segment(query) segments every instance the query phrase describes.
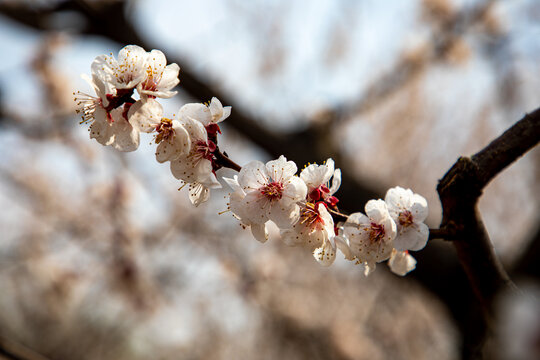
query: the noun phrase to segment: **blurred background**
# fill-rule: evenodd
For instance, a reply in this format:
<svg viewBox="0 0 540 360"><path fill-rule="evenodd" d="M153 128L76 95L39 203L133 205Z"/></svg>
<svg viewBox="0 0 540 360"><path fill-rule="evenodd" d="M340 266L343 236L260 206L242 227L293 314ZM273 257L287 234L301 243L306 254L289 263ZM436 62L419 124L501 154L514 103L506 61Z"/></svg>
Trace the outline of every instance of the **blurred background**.
<svg viewBox="0 0 540 360"><path fill-rule="evenodd" d="M213 95L232 108L232 116L223 124L220 145L239 165L252 160L266 161L283 153L299 165L332 157L345 176L338 197L345 212L362 211L367 200L384 196L387 187L409 187L429 199L429 226L437 228L442 216L435 186L460 155L476 153L526 113L540 107L540 2L532 0L498 1L466 0L302 0L106 1L102 0L0 1L0 344L31 349L27 359L370 359L472 359L479 345L479 310L451 245L436 239L415 256L418 268L405 278L394 276L383 263L366 279L361 268L343 260L342 254L331 268L321 268L307 251L282 245L274 228L271 239L262 246L226 211L228 189L213 191L209 202L194 208L166 165L156 163L151 136L143 136L137 152L121 153L92 141L75 113L73 91L92 92L81 78L97 55L115 53L128 43L161 50L181 67L178 97L161 101L170 116L186 102L210 100ZM495 333L483 348L489 359L540 359L540 244L540 151L536 148L501 174L486 189L479 207L498 255L526 297L501 294L497 307L499 315Z"/></svg>

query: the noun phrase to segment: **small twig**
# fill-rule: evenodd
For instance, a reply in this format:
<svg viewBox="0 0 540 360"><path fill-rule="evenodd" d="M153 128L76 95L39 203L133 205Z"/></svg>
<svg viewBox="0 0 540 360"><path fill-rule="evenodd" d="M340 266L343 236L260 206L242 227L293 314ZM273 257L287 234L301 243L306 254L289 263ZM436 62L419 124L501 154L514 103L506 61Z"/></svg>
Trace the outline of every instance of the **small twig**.
<svg viewBox="0 0 540 360"><path fill-rule="evenodd" d="M238 172L240 171L242 167L236 163L227 156L220 151L218 147L214 153L214 155L218 164L222 167L224 167L232 169Z"/></svg>

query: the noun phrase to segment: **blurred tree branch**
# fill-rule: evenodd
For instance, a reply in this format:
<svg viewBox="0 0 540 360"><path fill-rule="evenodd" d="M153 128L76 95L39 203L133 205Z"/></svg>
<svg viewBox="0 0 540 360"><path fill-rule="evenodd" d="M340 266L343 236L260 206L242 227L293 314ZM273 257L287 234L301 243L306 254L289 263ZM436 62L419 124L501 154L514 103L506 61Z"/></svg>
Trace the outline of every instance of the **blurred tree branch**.
<svg viewBox="0 0 540 360"><path fill-rule="evenodd" d="M47 358L39 354L20 344L0 336L0 360L48 360Z"/></svg>

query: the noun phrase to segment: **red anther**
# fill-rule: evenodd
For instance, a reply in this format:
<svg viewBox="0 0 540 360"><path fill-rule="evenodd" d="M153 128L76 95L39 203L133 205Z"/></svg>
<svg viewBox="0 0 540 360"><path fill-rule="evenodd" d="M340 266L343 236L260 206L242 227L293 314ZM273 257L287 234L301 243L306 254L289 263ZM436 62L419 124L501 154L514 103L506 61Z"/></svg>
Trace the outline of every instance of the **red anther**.
<svg viewBox="0 0 540 360"><path fill-rule="evenodd" d="M324 185L321 185L320 187L321 191L325 193L329 193L330 191L328 187Z"/></svg>

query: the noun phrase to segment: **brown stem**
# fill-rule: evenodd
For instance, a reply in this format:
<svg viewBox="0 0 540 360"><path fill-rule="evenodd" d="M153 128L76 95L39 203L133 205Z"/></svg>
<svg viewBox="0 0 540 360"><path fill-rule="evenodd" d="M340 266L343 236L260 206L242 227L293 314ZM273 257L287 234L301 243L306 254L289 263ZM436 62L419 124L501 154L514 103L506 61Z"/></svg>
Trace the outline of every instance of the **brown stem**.
<svg viewBox="0 0 540 360"><path fill-rule="evenodd" d="M227 156L220 151L218 147L214 153L214 154L217 164L223 167L229 168L234 170L238 172L241 170L241 166L236 163Z"/></svg>

